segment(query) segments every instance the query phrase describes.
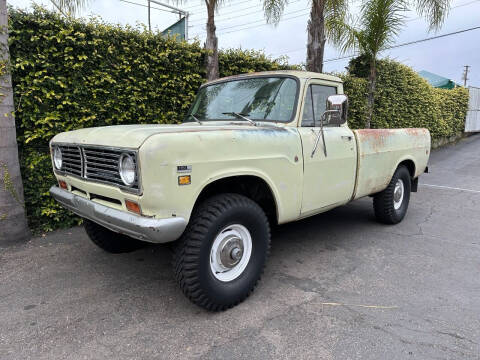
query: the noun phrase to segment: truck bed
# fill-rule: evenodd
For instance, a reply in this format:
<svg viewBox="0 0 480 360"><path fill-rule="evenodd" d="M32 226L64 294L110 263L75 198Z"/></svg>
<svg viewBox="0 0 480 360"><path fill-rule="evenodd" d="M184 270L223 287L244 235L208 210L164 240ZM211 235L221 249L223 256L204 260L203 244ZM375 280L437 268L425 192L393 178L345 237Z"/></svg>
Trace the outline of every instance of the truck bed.
<svg viewBox="0 0 480 360"><path fill-rule="evenodd" d="M379 192L385 189L390 181L397 166L402 162L406 161L414 164L414 178L418 176L424 172L428 161L430 150L430 135L428 129L418 128L409 128L405 129L368 129L354 130L357 146L357 180L353 198L354 199Z"/></svg>

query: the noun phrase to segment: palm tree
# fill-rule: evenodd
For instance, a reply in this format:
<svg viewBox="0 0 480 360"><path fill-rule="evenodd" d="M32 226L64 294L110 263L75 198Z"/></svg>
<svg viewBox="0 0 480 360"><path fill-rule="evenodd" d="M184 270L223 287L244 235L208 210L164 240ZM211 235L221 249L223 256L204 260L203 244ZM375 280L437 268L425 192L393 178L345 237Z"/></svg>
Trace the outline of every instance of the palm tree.
<svg viewBox="0 0 480 360"><path fill-rule="evenodd" d="M345 22L348 15L348 10L349 0L310 0L311 9L307 29L308 34L307 49L306 68L308 71L323 72L324 49L327 40L338 36L338 32L343 31L336 26L340 23ZM449 4L450 0L410 0L420 15L425 17L429 21L430 29L437 29L443 23L449 8ZM280 21L285 7L288 3L288 0L263 0L263 6L267 22L276 24Z"/></svg>
<svg viewBox="0 0 480 360"><path fill-rule="evenodd" d="M216 35L215 13L224 0L204 0L207 7L207 21L206 26L207 36L205 44L205 48L207 51L206 63L207 79L209 81L217 79L219 76L219 70L218 47L218 39Z"/></svg>
<svg viewBox="0 0 480 360"><path fill-rule="evenodd" d="M9 59L8 36L7 28L8 24L7 7L6 0L0 0L0 60L1 64L0 83L1 92L0 101L0 208L0 244L4 244L21 240L25 240L29 238L29 231L26 219L23 197L23 186L20 171L14 114L13 93L11 76L8 70Z"/></svg>
<svg viewBox="0 0 480 360"><path fill-rule="evenodd" d="M15 124L12 81L9 66L10 61L8 43L8 23L7 4L6 0L0 0L0 86L1 92L0 101L0 244L4 244L29 239L30 233L27 222L24 201L23 184L20 169L16 136L16 128ZM63 0L51 1L64 15L73 14L85 5L88 0L67 1Z"/></svg>
<svg viewBox="0 0 480 360"><path fill-rule="evenodd" d="M323 73L323 61L325 45L328 37L333 36L337 31L335 26L339 20L343 21L347 13L348 7L348 0L310 0L311 9L307 29L308 36L307 45L306 70ZM281 19L285 7L288 3L288 0L263 0L263 6L266 19L268 23L278 24Z"/></svg>
<svg viewBox="0 0 480 360"><path fill-rule="evenodd" d="M376 88L377 66L377 62L378 54L391 45L401 29L405 24L405 11L408 10L408 3L403 0L365 0L361 8L360 14L356 20L350 22L335 20L335 26L336 31L331 41L344 53L353 50L358 52L361 56L367 60L369 67L366 123L365 127L370 129L374 106L374 96ZM432 2L421 0L417 6L417 12L426 16L430 23L430 29L439 27L443 21L448 10L448 2ZM443 7L437 5L443 3Z"/></svg>
<svg viewBox="0 0 480 360"><path fill-rule="evenodd" d="M219 75L218 42L218 39L216 35L215 13L219 8L226 0L204 0L205 4L207 8L207 17L206 30L207 36L205 44L205 48L207 52L207 55L205 61L207 76L207 80L209 81L217 79ZM172 0L177 4L183 3L187 0Z"/></svg>
<svg viewBox="0 0 480 360"><path fill-rule="evenodd" d="M327 36L335 34L337 30L335 27L336 21L345 19L348 9L348 0L312 0L311 5L310 18L307 27L308 36L307 43L307 49L306 68L308 71L323 72L323 66L324 52Z"/></svg>
<svg viewBox="0 0 480 360"><path fill-rule="evenodd" d="M338 22L336 26L343 28L332 41L340 50L343 53L353 50L358 51L361 55L369 64L368 88L367 103L368 101L365 127L370 128L374 104L374 95L376 87L377 59L379 52L391 45L404 23L405 17L404 13L406 9L405 4L403 0L367 0L362 6L359 17L354 25L353 24Z"/></svg>

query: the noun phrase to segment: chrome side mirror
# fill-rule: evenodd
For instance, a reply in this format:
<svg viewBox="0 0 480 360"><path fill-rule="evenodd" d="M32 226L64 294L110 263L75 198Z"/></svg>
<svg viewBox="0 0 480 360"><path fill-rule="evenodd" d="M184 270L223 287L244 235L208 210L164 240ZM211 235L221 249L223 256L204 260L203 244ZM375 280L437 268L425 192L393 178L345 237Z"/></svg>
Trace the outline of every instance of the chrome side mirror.
<svg viewBox="0 0 480 360"><path fill-rule="evenodd" d="M341 125L347 122L348 104L348 97L345 95L332 95L327 98L326 107L327 113L325 117L325 121L324 124L333 125Z"/></svg>

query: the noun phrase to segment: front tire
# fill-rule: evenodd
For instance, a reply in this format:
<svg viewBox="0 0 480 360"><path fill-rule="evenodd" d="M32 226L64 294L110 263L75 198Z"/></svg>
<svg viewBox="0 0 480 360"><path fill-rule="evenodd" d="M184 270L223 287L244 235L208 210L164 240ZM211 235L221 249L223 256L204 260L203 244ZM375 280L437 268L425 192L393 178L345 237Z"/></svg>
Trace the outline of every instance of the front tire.
<svg viewBox="0 0 480 360"><path fill-rule="evenodd" d="M374 196L373 203L375 215L378 221L387 224L396 224L402 221L406 214L408 208L411 190L411 179L409 171L405 166L401 165L396 170L387 188Z"/></svg>
<svg viewBox="0 0 480 360"><path fill-rule="evenodd" d="M84 219L84 228L91 241L100 248L107 252L116 254L132 252L146 246L147 243L129 237L112 231L96 223L86 219Z"/></svg>
<svg viewBox="0 0 480 360"><path fill-rule="evenodd" d="M265 214L258 204L244 196L236 194L221 194L208 199L194 210L190 222L175 251L174 264L175 277L185 295L195 304L210 311L220 311L233 307L247 298L251 293L260 279L268 256L270 245L270 230L268 221Z"/></svg>

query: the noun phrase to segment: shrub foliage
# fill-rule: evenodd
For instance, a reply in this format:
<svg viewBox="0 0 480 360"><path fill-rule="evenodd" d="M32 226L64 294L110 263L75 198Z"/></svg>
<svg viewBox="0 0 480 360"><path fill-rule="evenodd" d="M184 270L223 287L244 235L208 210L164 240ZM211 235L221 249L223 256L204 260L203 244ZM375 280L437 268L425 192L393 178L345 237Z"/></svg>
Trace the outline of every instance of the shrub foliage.
<svg viewBox="0 0 480 360"><path fill-rule="evenodd" d="M108 125L140 123L177 123L183 118L205 76L204 58L205 52L198 42L190 44L135 28L110 25L94 19L87 22L66 20L51 12L36 8L31 13L13 9L9 10L11 69L14 88L15 112L27 211L31 228L38 232L77 224L80 220L59 207L47 192L55 180L52 172L48 143L55 134L79 128ZM380 65L373 127L428 127L434 136L450 136L462 130L468 99L465 89L445 90L433 89L409 68L391 61L383 61ZM221 76L257 71L275 70L291 68L284 59L272 60L260 52L233 49L220 52L220 70ZM362 128L365 111L366 79L345 75L345 89L350 99L350 123L353 128Z"/></svg>
<svg viewBox="0 0 480 360"><path fill-rule="evenodd" d="M460 87L450 90L434 88L409 67L391 60L381 60L378 64L378 70L377 91L375 97L375 105L371 128L389 128L424 127L429 129L433 138L448 137L457 135L463 131L468 104L468 90ZM349 96L350 105L349 118L349 123L352 128L363 128L365 121L365 116L367 85L367 80L361 76L368 74L364 71L360 61L351 62L349 75L343 76L345 93Z"/></svg>

